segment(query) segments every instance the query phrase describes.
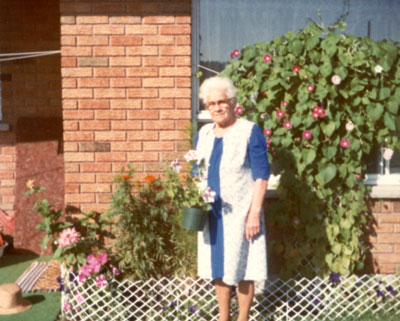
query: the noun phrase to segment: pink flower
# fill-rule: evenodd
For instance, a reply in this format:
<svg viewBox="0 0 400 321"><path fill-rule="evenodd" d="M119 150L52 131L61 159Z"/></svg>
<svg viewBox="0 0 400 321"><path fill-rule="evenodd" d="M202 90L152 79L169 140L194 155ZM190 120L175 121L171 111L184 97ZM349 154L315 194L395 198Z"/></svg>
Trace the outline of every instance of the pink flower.
<svg viewBox="0 0 400 321"><path fill-rule="evenodd" d="M324 118L326 116L326 112L325 112L324 108L320 107L317 112L320 118Z"/></svg>
<svg viewBox="0 0 400 321"><path fill-rule="evenodd" d="M283 107L287 107L288 105L288 103L286 101L282 101L281 106Z"/></svg>
<svg viewBox="0 0 400 321"><path fill-rule="evenodd" d="M313 118L315 119L319 118L319 116L318 112L313 112L312 115Z"/></svg>
<svg viewBox="0 0 400 321"><path fill-rule="evenodd" d="M390 148L384 148L383 158L387 161L390 161L393 155L394 151Z"/></svg>
<svg viewBox="0 0 400 321"><path fill-rule="evenodd" d="M112 271L113 274L117 275L117 276L121 274L121 271L117 268L116 267L111 265Z"/></svg>
<svg viewBox="0 0 400 321"><path fill-rule="evenodd" d="M174 172L179 173L182 167L178 161L176 159L174 162L173 160L170 164Z"/></svg>
<svg viewBox="0 0 400 321"><path fill-rule="evenodd" d="M298 65L294 65L293 67L293 71L296 73L300 71L301 69Z"/></svg>
<svg viewBox="0 0 400 321"><path fill-rule="evenodd" d="M267 139L267 147L269 148L271 144L271 139Z"/></svg>
<svg viewBox="0 0 400 321"><path fill-rule="evenodd" d="M264 135L266 136L270 136L272 134L272 130L270 129L264 129Z"/></svg>
<svg viewBox="0 0 400 321"><path fill-rule="evenodd" d="M232 59L236 58L240 55L240 51L238 49L234 49L232 53L231 52L231 57Z"/></svg>
<svg viewBox="0 0 400 321"><path fill-rule="evenodd" d="M302 137L307 140L311 138L312 136L311 132L308 130L304 130L302 134Z"/></svg>
<svg viewBox="0 0 400 321"><path fill-rule="evenodd" d="M108 282L107 281L106 277L104 275L100 275L96 278L96 282L97 286L101 288L102 287L106 286Z"/></svg>
<svg viewBox="0 0 400 321"><path fill-rule="evenodd" d="M68 301L66 301L63 307L63 311L67 311L70 310L71 306L70 302Z"/></svg>
<svg viewBox="0 0 400 321"><path fill-rule="evenodd" d="M355 176L357 180L361 180L361 174L357 173L356 172Z"/></svg>
<svg viewBox="0 0 400 321"><path fill-rule="evenodd" d="M300 139L301 138L297 137L293 139L297 142L301 141L300 140Z"/></svg>
<svg viewBox="0 0 400 321"><path fill-rule="evenodd" d="M289 121L285 121L283 125L284 127L284 128L288 129L292 128L292 123Z"/></svg>
<svg viewBox="0 0 400 321"><path fill-rule="evenodd" d="M351 122L353 121L348 121L345 126L346 130L350 132L353 131L355 127L353 123Z"/></svg>
<svg viewBox="0 0 400 321"><path fill-rule="evenodd" d="M264 62L269 63L271 60L271 55L267 53L268 54L265 54L263 58Z"/></svg>
<svg viewBox="0 0 400 321"><path fill-rule="evenodd" d="M266 95L266 91L263 91L262 93L265 98Z"/></svg>
<svg viewBox="0 0 400 321"><path fill-rule="evenodd" d="M331 80L334 85L339 85L341 82L342 81L340 76L339 75L335 75L333 76L332 76Z"/></svg>
<svg viewBox="0 0 400 321"><path fill-rule="evenodd" d="M239 115L241 115L243 112L243 108L241 106L237 106L235 109L235 113Z"/></svg>
<svg viewBox="0 0 400 321"><path fill-rule="evenodd" d="M276 112L276 116L281 119L285 116L285 113L280 109L279 108Z"/></svg>
<svg viewBox="0 0 400 321"><path fill-rule="evenodd" d="M197 159L197 155L196 150L189 150L184 156L184 157L188 162L191 161L196 161Z"/></svg>
<svg viewBox="0 0 400 321"><path fill-rule="evenodd" d="M84 301L84 297L77 291L76 290L74 297L78 304L82 303Z"/></svg>
<svg viewBox="0 0 400 321"><path fill-rule="evenodd" d="M94 270L92 265L88 265L87 264L83 265L80 269L79 274L80 279L82 277L80 276L87 278L85 277L92 275L90 274L94 273Z"/></svg>
<svg viewBox="0 0 400 321"><path fill-rule="evenodd" d="M312 84L309 84L309 86L308 84L306 88L308 92L313 92L315 88L314 87Z"/></svg>
<svg viewBox="0 0 400 321"><path fill-rule="evenodd" d="M349 140L346 139L342 139L340 142L340 146L343 148L347 148L351 145L350 144Z"/></svg>
<svg viewBox="0 0 400 321"><path fill-rule="evenodd" d="M79 232L78 233L74 227L71 228L67 228L63 230L60 234L58 242L59 242L59 246L60 248L64 248L70 245L74 244L78 242L81 236Z"/></svg>
<svg viewBox="0 0 400 321"><path fill-rule="evenodd" d="M296 217L293 221L294 225L299 225L300 224L300 220L297 218Z"/></svg>
<svg viewBox="0 0 400 321"><path fill-rule="evenodd" d="M216 193L209 187L207 187L203 194L203 198L206 203L213 203L215 199L214 200Z"/></svg>

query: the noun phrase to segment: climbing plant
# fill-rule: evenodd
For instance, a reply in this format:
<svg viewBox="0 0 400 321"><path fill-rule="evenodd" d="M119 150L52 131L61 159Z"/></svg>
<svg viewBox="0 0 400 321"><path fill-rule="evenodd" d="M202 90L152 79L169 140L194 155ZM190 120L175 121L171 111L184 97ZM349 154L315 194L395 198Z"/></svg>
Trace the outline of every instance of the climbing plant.
<svg viewBox="0 0 400 321"><path fill-rule="evenodd" d="M335 273L347 275L363 267L367 246L361 237L372 218L366 202L369 189L362 182L367 169L363 158L375 148L382 148L386 159L391 159L394 149L400 149L399 141L395 131L400 128L398 114L400 99L400 53L398 44L391 41L375 41L345 33L345 24L341 22L334 27L325 28L315 23L310 24L296 34L291 32L268 43L260 42L234 51L229 62L221 74L230 77L239 90L238 99L241 108L235 110L242 115L263 127L269 149L268 154L275 175L281 175L277 189L279 201L268 204L267 218L272 229L279 228L287 232L281 241L270 242L270 252L285 258L281 276L288 277L300 272L305 275Z"/></svg>

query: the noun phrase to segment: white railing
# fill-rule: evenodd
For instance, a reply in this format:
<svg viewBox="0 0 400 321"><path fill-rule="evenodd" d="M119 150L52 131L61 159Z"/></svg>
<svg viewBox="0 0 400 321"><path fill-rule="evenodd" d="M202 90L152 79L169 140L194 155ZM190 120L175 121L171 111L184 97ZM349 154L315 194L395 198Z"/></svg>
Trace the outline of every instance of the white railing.
<svg viewBox="0 0 400 321"><path fill-rule="evenodd" d="M77 280L69 281L66 285L66 290L62 295L62 308L67 308L62 312L68 321L89 321L107 320L111 321L134 320L158 320L162 321L191 320L217 320L218 312L214 288L210 281L189 278L183 279L176 278L172 279L163 278L159 280L151 279L147 281L134 281L126 280L119 282L114 279L108 287L100 288L93 282L81 283ZM284 281L277 278L268 280L264 283L256 283L256 293L251 311L250 321L272 320L301 321L336 320L350 316L361 316L366 313L375 313L382 310L392 314L398 314L400 319L400 277L392 275L366 275L360 276L341 277L340 283L334 284L328 278L324 279L317 277L311 279L301 278ZM233 293L232 306L232 315L237 315L237 297Z"/></svg>

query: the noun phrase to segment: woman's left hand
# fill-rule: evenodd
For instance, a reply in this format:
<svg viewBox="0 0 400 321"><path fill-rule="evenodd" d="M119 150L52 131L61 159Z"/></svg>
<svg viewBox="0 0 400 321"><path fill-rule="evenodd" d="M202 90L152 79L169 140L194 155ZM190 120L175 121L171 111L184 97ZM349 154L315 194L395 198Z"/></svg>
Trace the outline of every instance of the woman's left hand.
<svg viewBox="0 0 400 321"><path fill-rule="evenodd" d="M245 231L245 236L247 241L249 241L260 233L260 210L259 212L250 210L246 218Z"/></svg>

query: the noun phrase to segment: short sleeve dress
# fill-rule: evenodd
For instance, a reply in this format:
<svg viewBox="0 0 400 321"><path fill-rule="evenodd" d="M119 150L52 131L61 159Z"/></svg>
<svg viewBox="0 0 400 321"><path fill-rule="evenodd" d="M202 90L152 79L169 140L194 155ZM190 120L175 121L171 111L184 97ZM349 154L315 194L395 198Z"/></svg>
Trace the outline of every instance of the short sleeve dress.
<svg viewBox="0 0 400 321"><path fill-rule="evenodd" d="M213 128L214 124L207 124L200 129L196 142L197 157L205 161L207 174L208 184L216 193L215 201L209 214L209 218L203 230L198 235L198 273L200 277L211 279L221 278L227 285L235 285L242 280L265 280L267 276L267 260L264 215L261 215L261 232L249 242L245 239L245 221L251 204L254 181L258 178L268 179L270 174L267 153L266 141L261 129L254 123L244 119L238 119L232 128L227 131L221 139L214 135Z"/></svg>

